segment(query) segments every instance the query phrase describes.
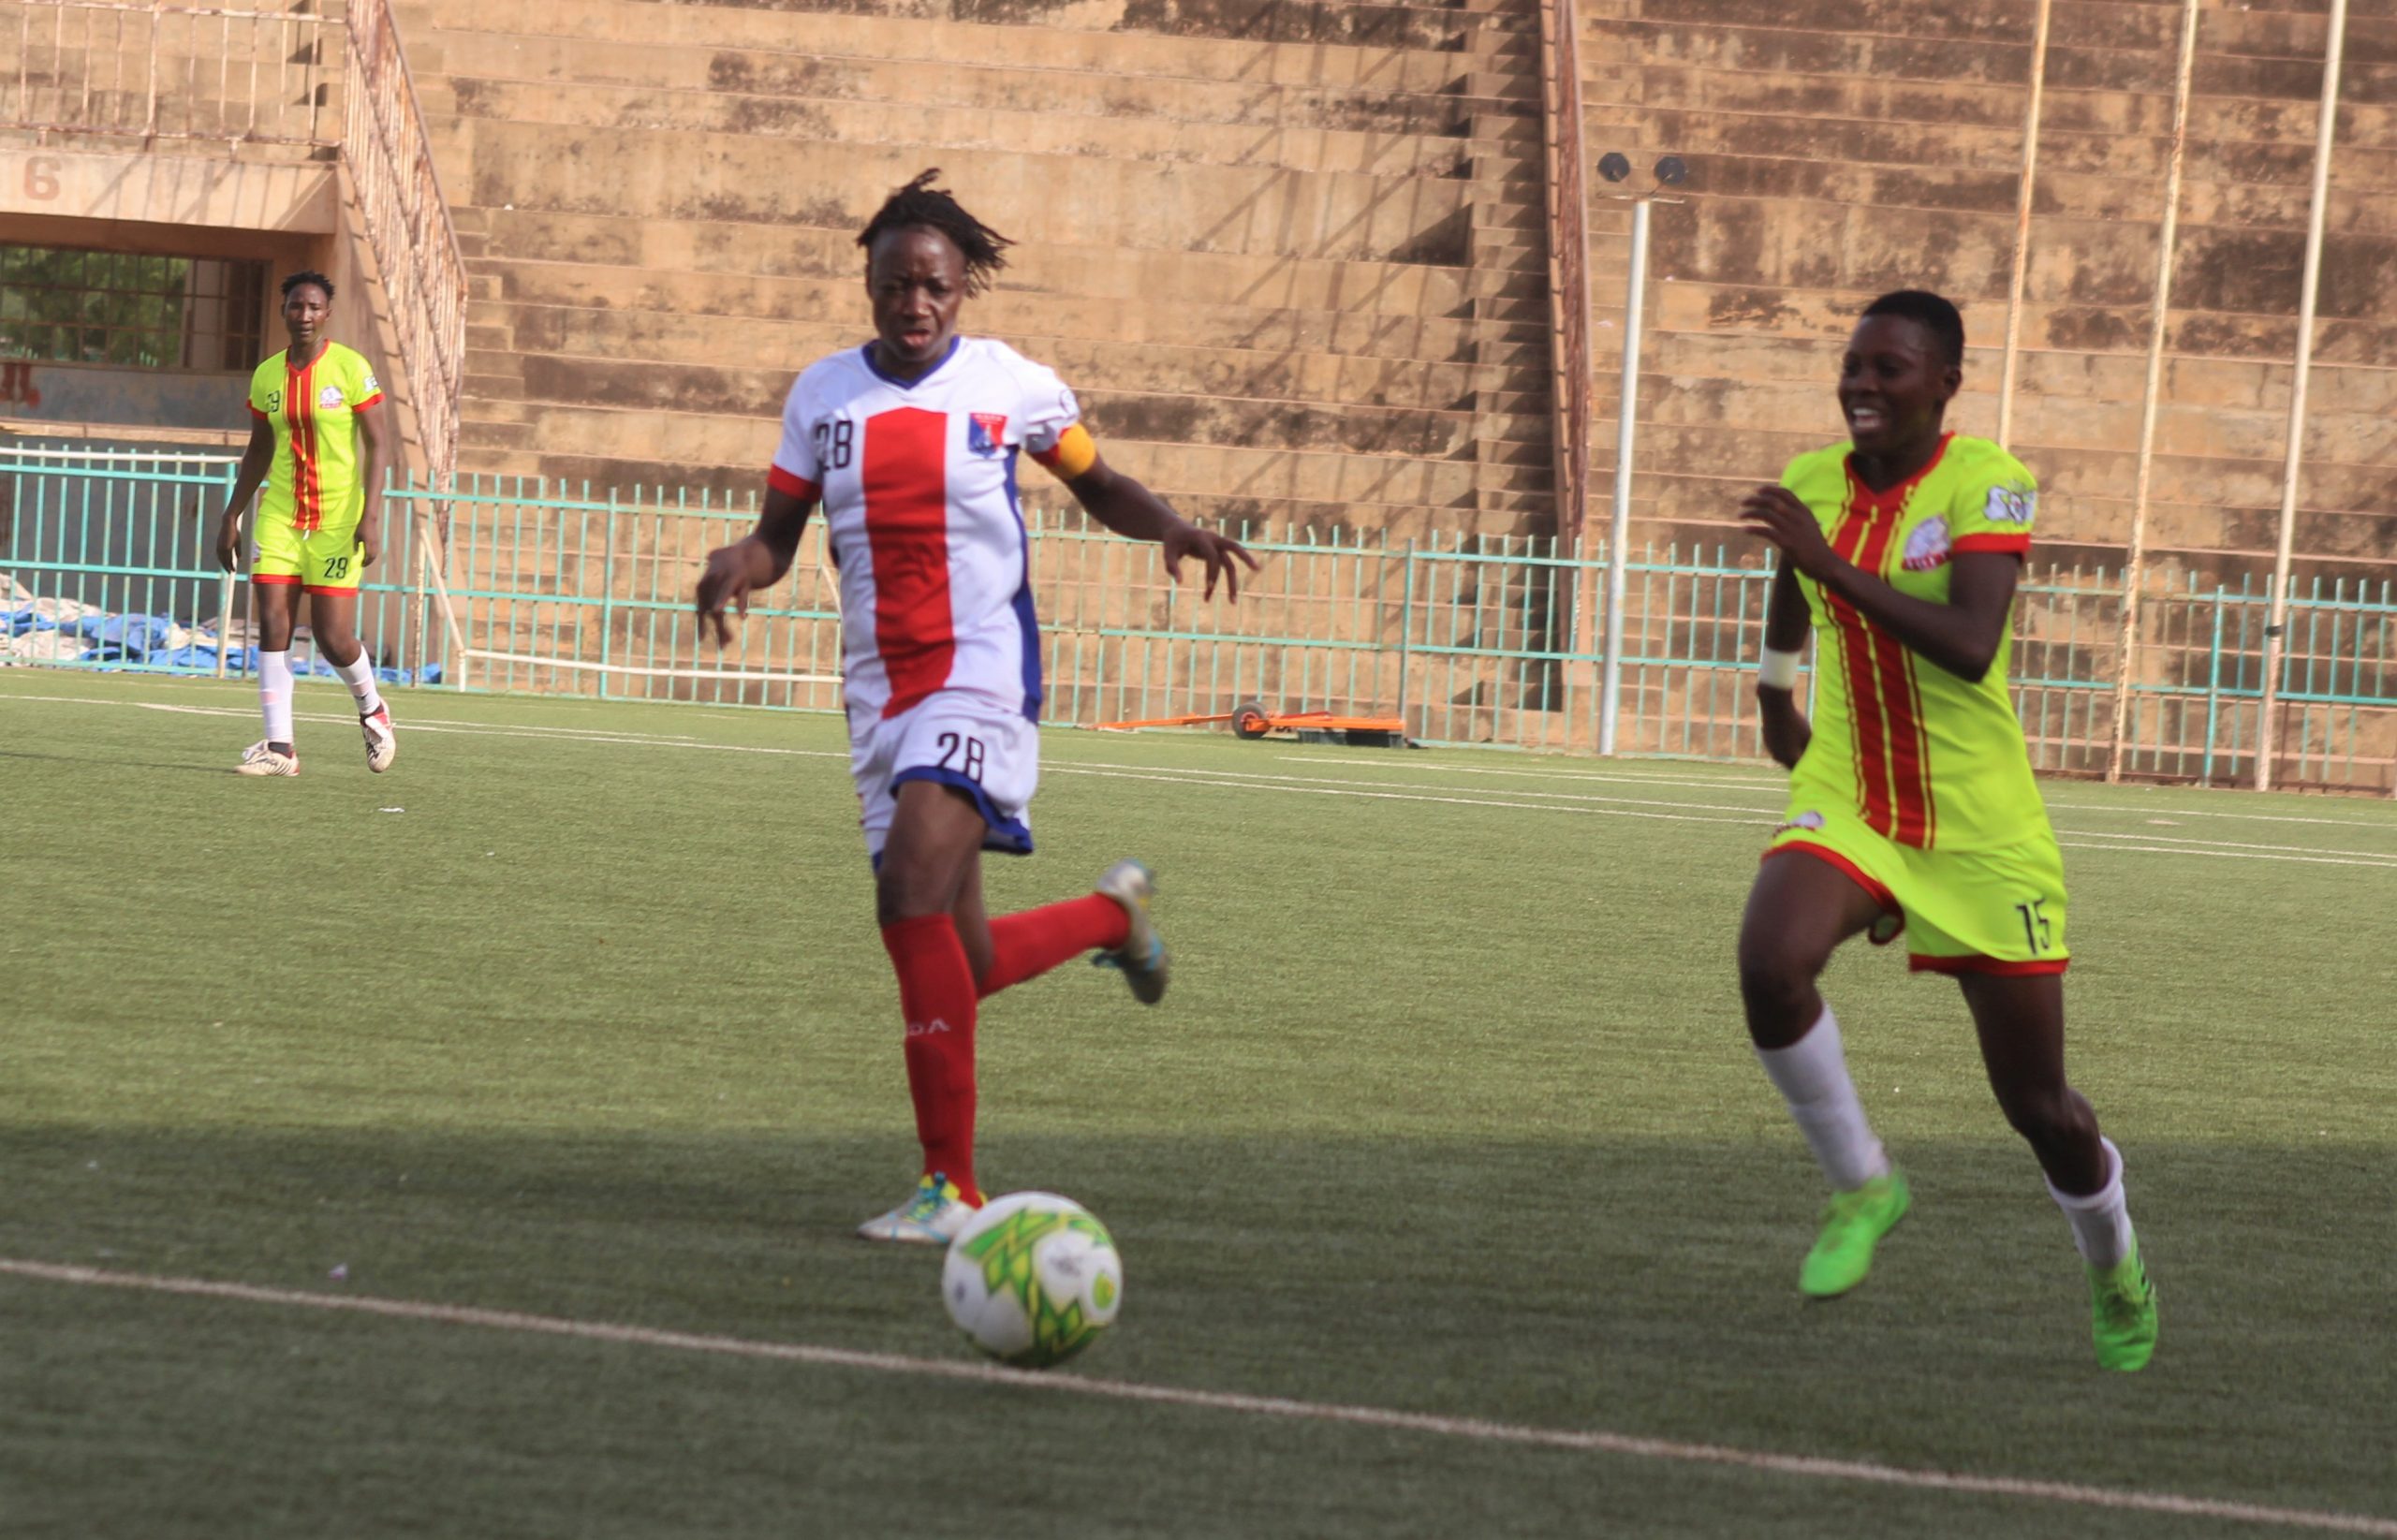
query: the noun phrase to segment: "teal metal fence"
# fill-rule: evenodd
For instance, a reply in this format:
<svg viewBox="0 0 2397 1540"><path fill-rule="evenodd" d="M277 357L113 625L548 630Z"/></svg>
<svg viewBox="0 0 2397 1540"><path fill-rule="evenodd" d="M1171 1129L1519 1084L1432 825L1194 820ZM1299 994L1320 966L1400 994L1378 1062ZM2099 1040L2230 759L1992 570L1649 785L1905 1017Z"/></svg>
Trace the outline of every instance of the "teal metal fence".
<svg viewBox="0 0 2397 1540"><path fill-rule="evenodd" d="M1602 680L1606 551L1575 551L1540 538L1446 535L1398 543L1351 532L1239 531L1264 564L1232 606L1169 581L1154 549L1124 542L1070 511L1027 515L1052 722L1089 725L1226 711L1249 699L1277 710L1400 716L1420 741L1594 753ZM755 508L676 489L569 493L536 480L463 477L451 489L395 484L387 495L386 559L363 590L367 639L393 678L451 686L834 711L838 704L838 594L814 528L788 580L757 605L725 653L702 644L688 602L704 551L746 533ZM228 458L7 447L0 468L17 488L0 567L0 614L15 615L14 661L239 675L248 667L245 593L216 573L210 543L233 469ZM2035 569L2018 602L2013 667L2018 703L2036 762L2055 773L2103 774L2120 736L2125 775L2218 785L2252 784L2257 755L2268 579L2227 584L2151 576L2142 595L2126 709L2116 721L2123 576L2103 568ZM1754 553L1646 551L1626 565L1619 746L1625 753L1758 759L1750 690L1771 574ZM2290 597L2274 778L2285 785L2397 792L2397 591L2352 581L2311 580ZM133 648L109 616L143 618L143 640L181 639L181 647Z"/></svg>
<svg viewBox="0 0 2397 1540"><path fill-rule="evenodd" d="M245 678L255 670L254 628L248 608L248 587L222 571L213 553L217 521L236 477L237 458L221 454L110 447L0 445L0 663ZM426 599L428 552L414 528L420 505L394 499L387 507L386 556L361 581L360 630L391 682L438 682L445 640L429 631L437 607ZM303 673L327 673L303 625L295 638L293 665Z"/></svg>

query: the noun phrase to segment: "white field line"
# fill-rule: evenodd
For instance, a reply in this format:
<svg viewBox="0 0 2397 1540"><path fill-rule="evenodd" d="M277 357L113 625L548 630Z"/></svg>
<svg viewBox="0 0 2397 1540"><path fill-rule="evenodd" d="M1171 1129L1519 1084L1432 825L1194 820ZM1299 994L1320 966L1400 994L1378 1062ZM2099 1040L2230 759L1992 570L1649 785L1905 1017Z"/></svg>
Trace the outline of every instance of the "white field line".
<svg viewBox="0 0 2397 1540"><path fill-rule="evenodd" d="M1731 774L1709 777L1640 772L1633 770L1585 771L1503 767L1470 767L1443 764L1430 768L1436 773L1666 785L1710 790L1728 788L1769 790L1777 794L1786 789L1787 778L1772 779L1734 778ZM1388 752L1380 758L1282 755L1275 757L1284 762L1315 765L1366 766L1391 770L1407 766L1412 758Z"/></svg>
<svg viewBox="0 0 2397 1540"><path fill-rule="evenodd" d="M2361 858L2346 856L2310 856L2280 855L2235 849L2175 846L2082 843L2059 834L2059 847L2115 853L2127 852L2250 859L2302 864L2322 864L2397 871L2397 858ZM2101 836L2105 838L2131 838L2127 836Z"/></svg>
<svg viewBox="0 0 2397 1540"><path fill-rule="evenodd" d="M0 1274L58 1283L219 1299L917 1377L1266 1417L1371 1428L1429 1436L1737 1469L1779 1475L2371 1536L2397 1537L2397 1519L2329 1510L2297 1509L2017 1477L1972 1474L1674 1441L1593 1430L1545 1428L1473 1418L1016 1370L974 1361L935 1359L800 1343L776 1342L360 1295L333 1295L189 1278L145 1275L34 1261L0 1259Z"/></svg>
<svg viewBox="0 0 2397 1540"><path fill-rule="evenodd" d="M2393 827L2387 822L2312 817L2284 814L2190 809L2178 806L2160 806L2153 809L2113 808L2101 805L2049 802L2051 810L2100 813L2149 817L2169 815L2173 818L2207 818L2277 823L2353 829L2369 829L2387 831Z"/></svg>
<svg viewBox="0 0 2397 1540"><path fill-rule="evenodd" d="M1645 774L1627 770L1605 772L1520 769L1508 767L1468 767L1444 764L1433 768L1435 773L1665 785L1705 790L1727 788L1767 790L1778 794L1786 788L1787 779L1741 779L1729 773L1714 777L1676 776L1667 773ZM2390 822L2164 806L2149 809L2048 801L2050 811L2085 812L2124 816L2227 819L2390 831L2397 827ZM1377 758L1283 755L1276 757L1287 763L1397 768L1395 755Z"/></svg>
<svg viewBox="0 0 2397 1540"><path fill-rule="evenodd" d="M1419 784L1283 775L1266 771L1161 770L1100 761L1051 760L1042 768L1047 772L1226 789L1278 791L1326 796L1750 827L1771 827L1780 812L1775 806L1670 801L1639 798L1528 790L1495 796ZM2397 870L2397 853L2064 829L2057 831L2060 844L2071 849L2213 857ZM546 740L597 744L846 760L846 752L713 742L684 735L661 736L595 728L527 726L510 727L411 717L401 724L410 731ZM133 708L179 714L243 718L256 714L252 708L201 706L90 697L0 694L0 703L15 700ZM1563 780L1652 781L1661 785L1709 786L1710 782L1578 775L1567 772L1528 772ZM346 714L301 712L294 720L346 725L353 719ZM1460 774L1527 773L1463 768ZM1734 814L1727 818L1694 815L1706 813ZM1432 773L1448 773L1452 767L1438 767Z"/></svg>

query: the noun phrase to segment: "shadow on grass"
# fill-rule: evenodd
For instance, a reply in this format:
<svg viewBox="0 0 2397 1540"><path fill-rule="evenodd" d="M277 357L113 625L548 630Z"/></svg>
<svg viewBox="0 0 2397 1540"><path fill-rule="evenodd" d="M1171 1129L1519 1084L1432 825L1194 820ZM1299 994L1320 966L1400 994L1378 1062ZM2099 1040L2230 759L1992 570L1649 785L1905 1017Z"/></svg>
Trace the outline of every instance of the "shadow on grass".
<svg viewBox="0 0 2397 1540"><path fill-rule="evenodd" d="M1793 1282L1818 1193L1791 1145L1529 1144L1243 1138L1092 1141L1010 1134L991 1143L992 1170L1081 1197L1110 1222L1127 1257L1125 1322L1078 1370L1116 1378L2310 1507L2387 1512L2397 1389L2379 1281L2394 1242L2381 1151L2151 1145L2129 1151L2132 1199L2165 1299L2165 1346L2147 1374L2105 1377L2089 1363L2080 1269L2026 1155L1995 1142L1906 1150L1919 1204L1861 1291L1831 1306L1801 1301ZM1065 1398L882 1375L0 1279L11 1393L0 1397L0 1487L73 1533L295 1533L378 1510L431 1533L986 1533L993 1515L1080 1514L1060 1533L1536 1533L1627 1523L1653 1533L2010 1533L2055 1514L2012 1503ZM898 1196L911 1176L903 1144L764 1134L551 1137L301 1132L174 1134L57 1127L0 1132L0 1255L935 1357L961 1353L936 1300L937 1254L855 1241L849 1227ZM2070 1513L2074 1533L2189 1533L2153 1518Z"/></svg>
<svg viewBox="0 0 2397 1540"><path fill-rule="evenodd" d="M0 748L0 760L21 760L86 766L104 766L110 769L161 770L214 775L232 775L236 773L229 766L169 762L127 760L121 755L100 748L87 754L49 754Z"/></svg>

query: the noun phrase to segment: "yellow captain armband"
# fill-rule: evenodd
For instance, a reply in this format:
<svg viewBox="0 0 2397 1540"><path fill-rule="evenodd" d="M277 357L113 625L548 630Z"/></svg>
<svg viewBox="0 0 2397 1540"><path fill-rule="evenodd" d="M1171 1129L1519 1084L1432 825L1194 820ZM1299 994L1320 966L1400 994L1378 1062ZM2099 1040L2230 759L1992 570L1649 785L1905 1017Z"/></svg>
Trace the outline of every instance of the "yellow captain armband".
<svg viewBox="0 0 2397 1540"><path fill-rule="evenodd" d="M1094 438L1080 423L1072 423L1061 433L1055 445L1048 451L1035 451L1031 457L1061 480L1070 481L1087 472L1097 462L1098 454Z"/></svg>

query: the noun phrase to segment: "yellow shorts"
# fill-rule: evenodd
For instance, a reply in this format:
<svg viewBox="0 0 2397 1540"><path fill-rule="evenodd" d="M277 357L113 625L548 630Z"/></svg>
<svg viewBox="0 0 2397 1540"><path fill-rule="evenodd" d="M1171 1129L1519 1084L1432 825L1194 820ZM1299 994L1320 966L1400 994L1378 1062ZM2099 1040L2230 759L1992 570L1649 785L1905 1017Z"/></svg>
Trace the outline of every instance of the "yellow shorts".
<svg viewBox="0 0 2397 1540"><path fill-rule="evenodd" d="M289 519L260 515L255 526L256 551L250 577L255 583L298 585L308 593L351 594L358 590L361 578L360 550L355 523L345 528L321 529L302 535Z"/></svg>
<svg viewBox="0 0 2397 1540"><path fill-rule="evenodd" d="M1800 853L1832 864L1873 896L1897 923L1875 925L1871 935L1876 944L1891 941L1902 929L1908 936L1910 968L1919 971L2009 975L2061 974L2067 965L2066 891L2061 853L2051 833L1995 849L1955 852L1902 845L1867 828L1856 814L1846 812L1801 814L1776 834L1765 858Z"/></svg>

